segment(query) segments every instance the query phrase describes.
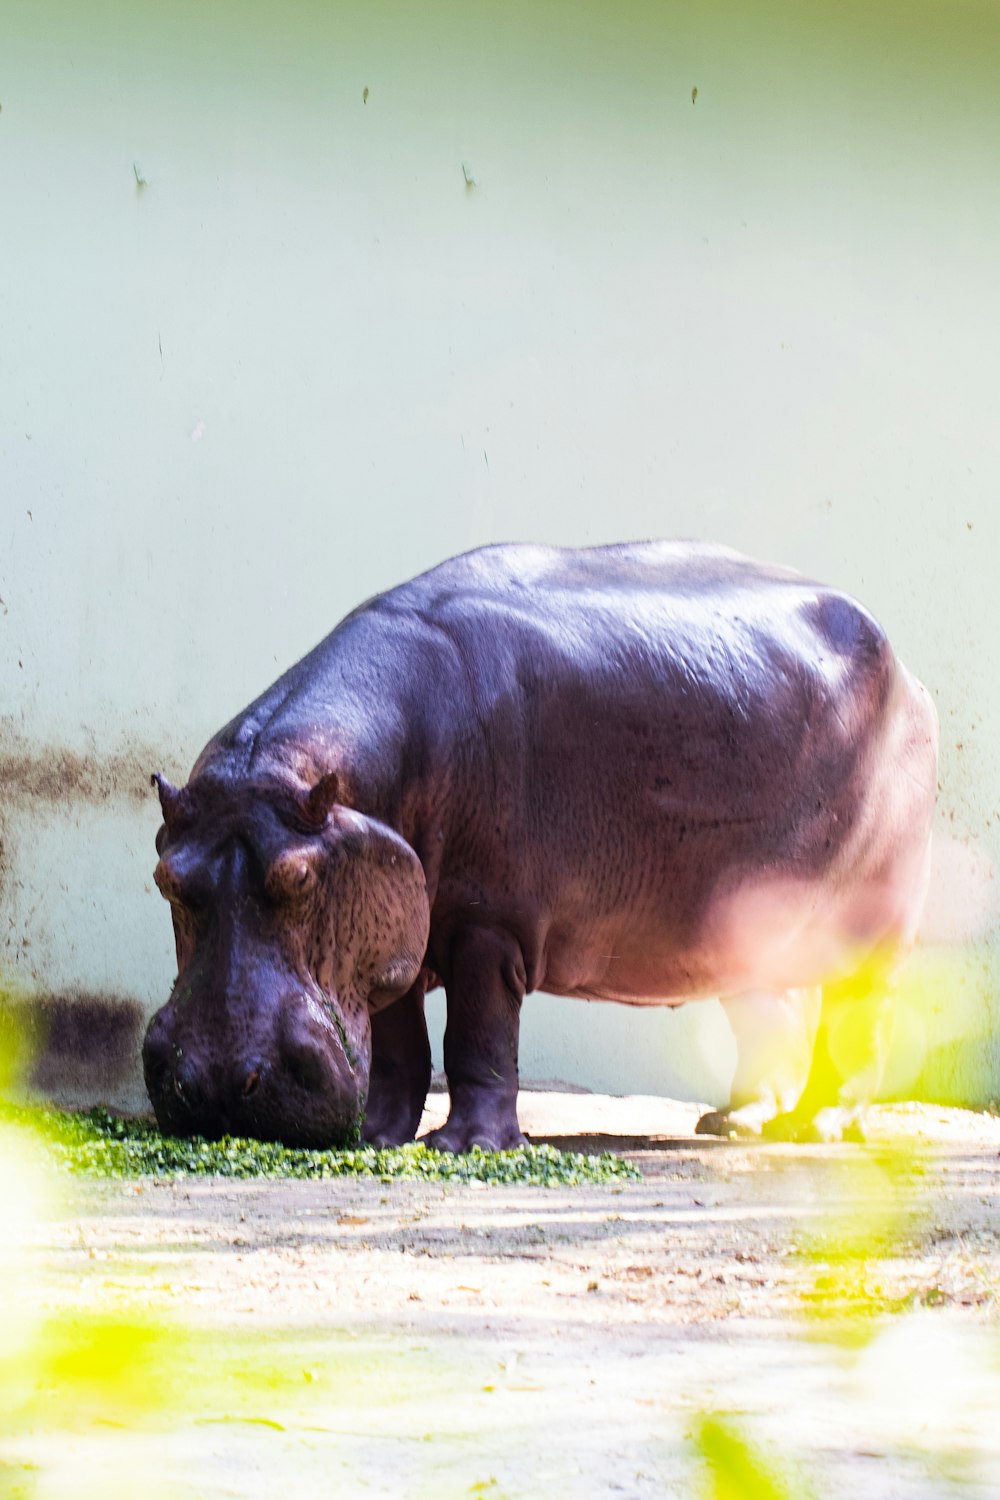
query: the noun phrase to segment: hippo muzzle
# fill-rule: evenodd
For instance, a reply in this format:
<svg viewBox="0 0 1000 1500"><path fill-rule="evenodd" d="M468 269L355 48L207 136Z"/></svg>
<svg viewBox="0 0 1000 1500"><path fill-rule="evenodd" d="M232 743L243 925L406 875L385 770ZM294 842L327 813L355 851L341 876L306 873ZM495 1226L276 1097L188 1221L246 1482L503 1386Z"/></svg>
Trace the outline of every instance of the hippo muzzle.
<svg viewBox="0 0 1000 1500"><path fill-rule="evenodd" d="M327 1148L357 1139L367 1094L370 1046L363 1037L350 1044L342 1021L307 990L283 996L267 1029L240 1028L242 1037L222 1036L194 1025L172 999L150 1021L143 1045L143 1066L146 1085L160 1129L170 1135L198 1135L213 1139L225 1135L250 1136L298 1147Z"/></svg>

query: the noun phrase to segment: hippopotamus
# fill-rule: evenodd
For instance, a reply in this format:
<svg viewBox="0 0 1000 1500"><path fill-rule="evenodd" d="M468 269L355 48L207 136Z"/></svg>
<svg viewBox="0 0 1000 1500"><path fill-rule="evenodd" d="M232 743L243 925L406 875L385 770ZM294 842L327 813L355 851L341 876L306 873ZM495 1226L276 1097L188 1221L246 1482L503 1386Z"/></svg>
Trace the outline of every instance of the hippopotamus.
<svg viewBox="0 0 1000 1500"><path fill-rule="evenodd" d="M644 1007L722 995L744 1030L731 1111L714 1111L702 1128L726 1132L759 1102L768 1020L781 1015L804 1040L806 1071L790 1095L772 1088L766 1109L789 1136L832 1135L853 1123L878 1083L892 973L913 939L926 883L936 780L936 717L928 693L901 663L870 613L846 594L715 544L653 542L574 549L515 544L472 550L368 600L206 744L182 789L155 775L162 812L155 882L171 906L179 977L143 1040L144 1076L160 1127L171 1134L243 1134L321 1149L358 1138L390 1144L414 1139L432 1074L423 998L430 987L445 986L449 1117L425 1139L449 1151L508 1148L524 1141L517 1118L519 1013L529 991Z"/></svg>

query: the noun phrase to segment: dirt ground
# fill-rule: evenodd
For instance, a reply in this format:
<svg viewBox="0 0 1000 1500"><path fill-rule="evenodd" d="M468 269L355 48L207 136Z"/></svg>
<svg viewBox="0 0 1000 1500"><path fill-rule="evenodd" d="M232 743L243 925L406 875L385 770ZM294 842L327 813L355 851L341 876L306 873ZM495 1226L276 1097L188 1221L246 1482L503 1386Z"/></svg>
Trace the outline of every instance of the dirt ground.
<svg viewBox="0 0 1000 1500"><path fill-rule="evenodd" d="M701 1414L724 1413L784 1479L784 1490L744 1489L745 1495L921 1497L1000 1495L1000 1119L923 1105L874 1110L869 1147L805 1147L714 1142L692 1136L699 1105L554 1092L522 1093L521 1123L533 1138L580 1150L616 1149L641 1167L642 1182L555 1189L376 1181L88 1183L38 1231L36 1296L63 1319L134 1304L240 1352L250 1393L234 1406L212 1396L142 1439L128 1463L147 1474L146 1495L269 1496L279 1493L432 1497L707 1496L705 1457L692 1437ZM49 1475L44 1494L80 1494L80 1474L102 1472L141 1439L108 1431L24 1438L16 1451ZM292 1377L253 1385L252 1372L279 1367ZM439 1121L445 1100L433 1094L425 1127Z"/></svg>

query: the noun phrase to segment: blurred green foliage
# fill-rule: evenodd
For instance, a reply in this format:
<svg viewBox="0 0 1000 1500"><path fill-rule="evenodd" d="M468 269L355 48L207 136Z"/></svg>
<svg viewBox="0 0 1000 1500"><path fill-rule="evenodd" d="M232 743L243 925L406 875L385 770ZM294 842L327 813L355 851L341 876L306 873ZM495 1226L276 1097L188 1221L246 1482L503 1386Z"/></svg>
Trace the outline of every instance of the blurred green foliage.
<svg viewBox="0 0 1000 1500"><path fill-rule="evenodd" d="M25 1023L24 997L14 982L5 974L0 971L0 1101L12 1093L28 1072L33 1049L29 1029Z"/></svg>
<svg viewBox="0 0 1000 1500"><path fill-rule="evenodd" d="M807 1500L810 1493L799 1481L793 1483L781 1473L779 1465L748 1440L733 1419L717 1415L701 1415L691 1432L691 1443L703 1465L705 1479L704 1500Z"/></svg>

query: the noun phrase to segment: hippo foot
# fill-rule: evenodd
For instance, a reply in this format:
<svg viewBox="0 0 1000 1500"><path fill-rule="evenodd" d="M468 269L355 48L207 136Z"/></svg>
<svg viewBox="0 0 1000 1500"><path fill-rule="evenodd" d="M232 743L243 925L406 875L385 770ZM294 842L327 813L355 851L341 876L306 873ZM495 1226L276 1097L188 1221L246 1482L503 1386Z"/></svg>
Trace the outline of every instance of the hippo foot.
<svg viewBox="0 0 1000 1500"><path fill-rule="evenodd" d="M763 1134L767 1139L812 1144L831 1144L841 1142L863 1143L866 1138L859 1110L853 1106L828 1106L812 1112L796 1110L780 1114L765 1124Z"/></svg>
<svg viewBox="0 0 1000 1500"><path fill-rule="evenodd" d="M520 1129L516 1121L500 1121L487 1124L481 1121L464 1122L450 1118L443 1126L430 1132L421 1138L421 1142L432 1149L458 1154L470 1151L475 1147L490 1152L515 1148L527 1144L527 1139Z"/></svg>
<svg viewBox="0 0 1000 1500"><path fill-rule="evenodd" d="M362 1128L362 1139L365 1144L378 1148L393 1147L406 1144L414 1140L415 1132L406 1121L393 1125L381 1125L374 1121L370 1123L366 1120Z"/></svg>
<svg viewBox="0 0 1000 1500"><path fill-rule="evenodd" d="M774 1116L774 1105L767 1106L761 1102L733 1109L709 1111L700 1117L695 1128L695 1134L732 1139L759 1139L768 1121Z"/></svg>
<svg viewBox="0 0 1000 1500"><path fill-rule="evenodd" d="M361 1133L364 1143L380 1148L403 1145L414 1140L422 1116L426 1089L421 1093L415 1091L411 1097L403 1097L385 1087L378 1087L370 1094Z"/></svg>

